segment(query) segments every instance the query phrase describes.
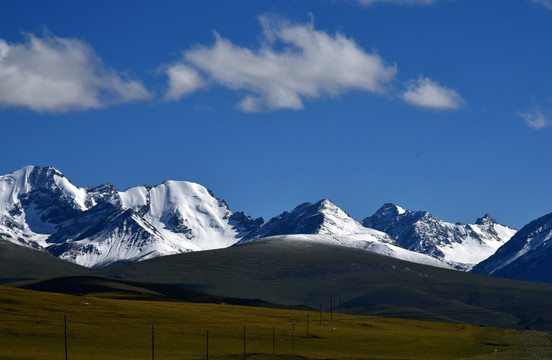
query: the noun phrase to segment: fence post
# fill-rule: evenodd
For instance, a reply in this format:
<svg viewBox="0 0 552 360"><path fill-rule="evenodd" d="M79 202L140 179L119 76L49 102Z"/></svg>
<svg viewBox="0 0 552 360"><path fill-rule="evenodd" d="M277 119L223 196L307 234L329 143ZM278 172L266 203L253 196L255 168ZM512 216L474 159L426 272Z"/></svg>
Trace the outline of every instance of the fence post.
<svg viewBox="0 0 552 360"><path fill-rule="evenodd" d="M273 350L272 355L273 353L273 359L275 356L275 327L273 327Z"/></svg>
<svg viewBox="0 0 552 360"><path fill-rule="evenodd" d="M244 325L243 332L243 359L246 360L246 328Z"/></svg>
<svg viewBox="0 0 552 360"><path fill-rule="evenodd" d="M295 322L293 322L292 329L292 351L294 351L295 335Z"/></svg>
<svg viewBox="0 0 552 360"><path fill-rule="evenodd" d="M330 320L333 320L333 299L334 298L330 297Z"/></svg>
<svg viewBox="0 0 552 360"><path fill-rule="evenodd" d="M65 352L65 359L68 360L68 350L67 333L67 317L65 314L64 319L64 334Z"/></svg>
<svg viewBox="0 0 552 360"><path fill-rule="evenodd" d="M308 339L309 335L309 314L307 314L307 327L306 336Z"/></svg>
<svg viewBox="0 0 552 360"><path fill-rule="evenodd" d="M322 303L320 303L319 308L319 324L322 325Z"/></svg>
<svg viewBox="0 0 552 360"><path fill-rule="evenodd" d="M209 330L207 330L206 333L206 360L210 359L209 358Z"/></svg>
<svg viewBox="0 0 552 360"><path fill-rule="evenodd" d="M153 324L151 329L152 333L152 360L154 360L155 354L154 356L155 352L155 339L154 330L154 326Z"/></svg>

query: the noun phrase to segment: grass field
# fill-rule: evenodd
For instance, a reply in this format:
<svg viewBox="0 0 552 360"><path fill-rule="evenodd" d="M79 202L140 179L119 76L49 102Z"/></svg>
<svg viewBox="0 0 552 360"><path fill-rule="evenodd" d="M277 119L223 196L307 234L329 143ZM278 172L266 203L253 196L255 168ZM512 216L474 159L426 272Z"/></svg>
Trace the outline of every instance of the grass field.
<svg viewBox="0 0 552 360"><path fill-rule="evenodd" d="M341 359L535 359L552 358L550 335L544 332L500 329L477 326L334 314L322 313L322 323L318 312L245 307L220 304L195 304L180 302L121 300L37 292L0 286L0 359L65 359L64 316L67 316L67 332L68 358L72 360L99 359L152 359L152 355L157 359L207 359L207 331L209 331L209 359L243 359L244 327L246 335L246 351L248 359L306 359L310 358ZM307 315L309 319L309 333L307 338Z"/></svg>

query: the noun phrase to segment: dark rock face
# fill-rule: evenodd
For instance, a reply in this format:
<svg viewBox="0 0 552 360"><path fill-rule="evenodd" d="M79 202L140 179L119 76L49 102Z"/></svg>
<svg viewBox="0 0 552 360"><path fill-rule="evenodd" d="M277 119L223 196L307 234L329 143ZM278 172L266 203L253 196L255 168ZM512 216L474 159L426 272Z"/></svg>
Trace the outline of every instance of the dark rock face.
<svg viewBox="0 0 552 360"><path fill-rule="evenodd" d="M413 211L407 210L403 212L399 212L398 208L392 204L386 204L373 215L363 220L362 225L373 228L387 233L393 237L399 245L407 249L438 257L442 256L441 251L436 246L440 244L449 244L453 242L461 242L467 233L474 233L465 225L454 225L453 227L445 225L443 221L434 217L426 211Z"/></svg>
<svg viewBox="0 0 552 360"><path fill-rule="evenodd" d="M475 223L475 224L480 225L496 224L499 223L488 214L485 214L482 218L478 218Z"/></svg>
<svg viewBox="0 0 552 360"><path fill-rule="evenodd" d="M243 212L234 212L229 218L229 222L238 233L238 237L242 238L257 231L265 222L262 217L255 219L247 215Z"/></svg>
<svg viewBox="0 0 552 360"><path fill-rule="evenodd" d="M86 206L89 208L93 206L98 203L110 203L116 205L121 205L121 200L119 196L118 191L113 185L109 184L105 184L97 187L85 188L88 195L86 202Z"/></svg>

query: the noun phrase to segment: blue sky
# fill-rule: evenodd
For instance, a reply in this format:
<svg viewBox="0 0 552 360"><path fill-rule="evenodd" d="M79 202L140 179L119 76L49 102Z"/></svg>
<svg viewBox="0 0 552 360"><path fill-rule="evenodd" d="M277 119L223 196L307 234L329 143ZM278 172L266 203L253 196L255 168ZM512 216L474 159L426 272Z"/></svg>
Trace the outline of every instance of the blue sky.
<svg viewBox="0 0 552 360"><path fill-rule="evenodd" d="M8 174L26 165L55 166L80 187L111 183L121 190L141 184L156 185L167 179L195 181L209 188L234 210L269 218L304 202L329 198L358 220L370 215L387 201L412 210L426 210L447 221L472 222L487 212L503 223L517 228L552 211L552 66L552 0L471 1L467 0L362 0L222 1L94 1L12 1L0 7L0 174Z"/></svg>

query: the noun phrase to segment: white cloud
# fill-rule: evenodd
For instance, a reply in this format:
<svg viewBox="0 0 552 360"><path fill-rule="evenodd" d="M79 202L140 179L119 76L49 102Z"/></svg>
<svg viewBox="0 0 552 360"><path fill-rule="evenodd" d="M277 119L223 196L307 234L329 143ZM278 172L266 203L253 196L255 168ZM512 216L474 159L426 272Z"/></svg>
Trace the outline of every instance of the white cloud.
<svg viewBox="0 0 552 360"><path fill-rule="evenodd" d="M532 3L537 4L541 6L542 6L547 9L552 10L552 1L550 0L531 0Z"/></svg>
<svg viewBox="0 0 552 360"><path fill-rule="evenodd" d="M526 122L528 126L535 129L539 129L547 127L552 125L552 121L549 116L543 112L539 106L535 106L525 113L518 113Z"/></svg>
<svg viewBox="0 0 552 360"><path fill-rule="evenodd" d="M315 30L312 23L296 24L270 16L261 16L260 21L263 28L263 40L259 49L251 49L239 46L215 33L215 43L211 46L200 46L184 51L184 62L167 67L171 71L174 67L192 65L203 72L210 80L228 88L246 93L237 107L243 111L252 112L281 109L303 109L303 100L338 95L351 90L356 90L382 94L386 92L390 82L394 79L397 70L395 65L388 65L378 54L366 52L352 40L340 34L330 35L322 31ZM185 85L179 85L179 80L173 76L170 89Z"/></svg>
<svg viewBox="0 0 552 360"><path fill-rule="evenodd" d="M419 107L437 109L455 109L460 108L463 100L459 94L455 91L442 86L428 78L419 77L421 78L409 82L407 86L407 91L402 94L402 98L407 102L412 105Z"/></svg>
<svg viewBox="0 0 552 360"><path fill-rule="evenodd" d="M167 100L176 100L205 86L205 82L198 72L193 68L184 64L175 64L175 65L166 67L165 71L169 79L169 87L164 99Z"/></svg>
<svg viewBox="0 0 552 360"><path fill-rule="evenodd" d="M117 103L150 98L150 95L141 82L124 78L114 70L106 68L90 46L80 40L57 37L47 33L42 39L32 34L27 34L25 43L11 44L0 38L0 107L26 107L35 111L57 112L98 108Z"/></svg>
<svg viewBox="0 0 552 360"><path fill-rule="evenodd" d="M377 3L392 3L396 4L413 5L428 5L436 2L441 0L357 0L360 4L367 5L371 5ZM534 0L532 1L536 1L538 0Z"/></svg>

